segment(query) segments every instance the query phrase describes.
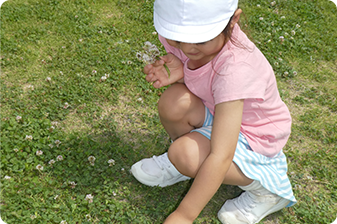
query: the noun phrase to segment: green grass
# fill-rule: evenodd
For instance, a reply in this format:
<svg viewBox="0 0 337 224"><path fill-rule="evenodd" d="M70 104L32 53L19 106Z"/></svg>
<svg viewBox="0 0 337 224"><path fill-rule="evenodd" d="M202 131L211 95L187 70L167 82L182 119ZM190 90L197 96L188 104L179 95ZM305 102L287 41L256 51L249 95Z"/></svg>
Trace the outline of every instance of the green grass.
<svg viewBox="0 0 337 224"><path fill-rule="evenodd" d="M164 89L155 89L145 81L141 63L136 59L136 52L141 49L145 41L149 41L161 47L152 27L152 1L60 0L9 0L1 6L1 125L1 218L7 223L60 223L63 219L70 223L160 223L176 208L191 184L187 182L166 188L149 188L138 183L128 172L132 164L140 159L164 152L169 145L169 139L161 125L156 110L156 104ZM277 76L280 93L292 113L293 121L292 135L285 149L289 164L289 175L298 203L293 207L285 209L264 219L260 223L331 223L337 217L337 143L337 59L337 47L336 6L330 1L323 0L309 1L280 0L273 6L269 3L244 0L239 4L247 17L242 19L241 24L274 67ZM238 187L222 186L194 223L219 223L215 214L226 199L235 197L241 193ZM89 155L97 158L93 167L88 160ZM92 203L85 199L90 193L94 197ZM109 159L115 159L115 165L109 166ZM41 171L35 169L38 164L45 168ZM104 82L100 79L106 74L110 75ZM35 155L38 150L44 151L42 155ZM63 160L57 161L59 155L63 155ZM50 160L55 160L54 165L49 165ZM282 44L279 36L285 37ZM77 183L73 189L71 182Z"/></svg>

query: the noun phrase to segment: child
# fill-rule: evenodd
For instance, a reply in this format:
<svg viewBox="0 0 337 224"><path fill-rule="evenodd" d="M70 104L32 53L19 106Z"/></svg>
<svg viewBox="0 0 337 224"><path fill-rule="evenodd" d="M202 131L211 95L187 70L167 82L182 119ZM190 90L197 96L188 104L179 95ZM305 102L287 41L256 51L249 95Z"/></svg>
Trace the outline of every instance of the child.
<svg viewBox="0 0 337 224"><path fill-rule="evenodd" d="M165 187L194 177L192 186L176 210L166 219L164 223L192 223L219 188L221 184L236 185L245 191L237 198L226 201L218 213L218 217L222 223L238 224L245 223L257 223L266 216L296 202L287 174L287 162L282 150L288 139L291 128L291 119L289 111L280 98L272 68L264 56L239 28L238 22L242 11L238 6L238 0L156 0L154 4L154 23L160 39L168 54L153 64L145 66L146 80L153 83L154 88L158 88L175 83L164 92L159 100L158 107L161 122L173 141L167 153L139 161L132 166L131 171L135 178L145 185ZM170 69L170 77L167 73L164 64Z"/></svg>

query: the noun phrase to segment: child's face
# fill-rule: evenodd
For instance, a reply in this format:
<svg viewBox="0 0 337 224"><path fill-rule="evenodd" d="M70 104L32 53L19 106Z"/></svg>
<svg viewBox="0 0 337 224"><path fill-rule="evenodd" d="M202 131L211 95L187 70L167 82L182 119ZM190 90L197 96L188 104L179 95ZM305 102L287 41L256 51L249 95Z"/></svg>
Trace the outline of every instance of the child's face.
<svg viewBox="0 0 337 224"><path fill-rule="evenodd" d="M222 33L218 35L218 36L211 40L203 43L198 43L194 44L175 41L167 39L166 39L168 44L183 51L183 52L192 62L195 66L192 67L200 67L206 64L210 61L220 52L226 41L225 37Z"/></svg>

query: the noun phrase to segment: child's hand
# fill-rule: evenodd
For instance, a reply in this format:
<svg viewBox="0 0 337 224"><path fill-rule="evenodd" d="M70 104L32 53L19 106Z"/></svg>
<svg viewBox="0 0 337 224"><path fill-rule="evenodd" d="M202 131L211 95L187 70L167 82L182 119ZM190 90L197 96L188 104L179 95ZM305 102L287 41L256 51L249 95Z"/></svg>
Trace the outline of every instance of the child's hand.
<svg viewBox="0 0 337 224"><path fill-rule="evenodd" d="M178 58L172 54L170 54L160 57L161 60L157 60L155 63L147 65L144 68L144 73L147 74L146 79L149 82L154 82L153 85L156 88L160 88L171 84L174 83L183 78L183 65L179 58ZM170 71L170 75L169 75L164 66L164 64L167 66Z"/></svg>

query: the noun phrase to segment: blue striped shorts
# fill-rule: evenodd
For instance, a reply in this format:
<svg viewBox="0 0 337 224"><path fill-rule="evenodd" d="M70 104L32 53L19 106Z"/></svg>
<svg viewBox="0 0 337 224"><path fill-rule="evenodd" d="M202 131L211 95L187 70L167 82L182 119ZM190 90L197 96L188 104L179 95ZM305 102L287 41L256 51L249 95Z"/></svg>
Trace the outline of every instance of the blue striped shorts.
<svg viewBox="0 0 337 224"><path fill-rule="evenodd" d="M287 162L286 157L282 151L275 156L271 158L265 156L257 153L253 152L248 143L245 137L240 132L237 146L233 160L241 170L248 178L259 181L267 190L284 198L290 200L290 203L286 206L289 207L295 204L296 200L293 194L292 187L287 175ZM205 108L206 114L204 123L202 127L197 129L192 130L191 132L197 132L203 135L209 139L211 139L211 135L213 122L213 116L210 112L206 106Z"/></svg>

